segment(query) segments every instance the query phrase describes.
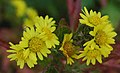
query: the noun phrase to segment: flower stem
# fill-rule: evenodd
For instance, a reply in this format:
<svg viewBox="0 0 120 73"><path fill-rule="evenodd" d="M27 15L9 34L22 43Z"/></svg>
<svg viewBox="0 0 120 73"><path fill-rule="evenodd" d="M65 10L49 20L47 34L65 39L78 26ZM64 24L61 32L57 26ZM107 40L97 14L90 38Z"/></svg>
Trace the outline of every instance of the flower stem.
<svg viewBox="0 0 120 73"><path fill-rule="evenodd" d="M81 10L81 3L80 5L81 1L82 0L67 0L67 4L69 17L70 27L72 30L72 31L76 31L77 28L79 23L79 16L80 18L79 14Z"/></svg>

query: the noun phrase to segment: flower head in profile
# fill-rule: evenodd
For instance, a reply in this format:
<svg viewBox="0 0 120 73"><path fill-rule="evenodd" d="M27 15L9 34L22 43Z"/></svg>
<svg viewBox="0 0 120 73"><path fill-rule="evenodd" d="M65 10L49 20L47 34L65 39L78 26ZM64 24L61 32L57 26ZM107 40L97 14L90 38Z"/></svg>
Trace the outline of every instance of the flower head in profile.
<svg viewBox="0 0 120 73"><path fill-rule="evenodd" d="M53 21L53 18L49 18L47 15L45 18L45 20L41 15L40 17L36 17L35 21L36 31L39 33L44 33L44 35L43 39L45 42L48 48L54 47L55 49L55 45L59 45L58 37L52 32L54 32L56 28L55 25L55 21Z"/></svg>
<svg viewBox="0 0 120 73"><path fill-rule="evenodd" d="M47 47L45 43L42 39L43 36L44 38L43 34L41 34L37 32L36 32L34 28L26 28L26 29L23 33L22 41L20 41L20 46L21 46L25 49L29 49L30 53L31 53L35 54L35 58L37 53L38 58L41 60L43 60L43 56L46 57L48 56L46 55L51 53L51 52Z"/></svg>
<svg viewBox="0 0 120 73"><path fill-rule="evenodd" d="M79 20L81 24L85 24L91 27L95 27L95 26L99 25L110 22L108 20L109 17L107 15L102 17L101 18L101 13L100 12L96 13L96 11L91 10L90 13L88 11L86 7L84 7L84 10L82 10L84 14L80 13L80 16L83 18Z"/></svg>
<svg viewBox="0 0 120 73"><path fill-rule="evenodd" d="M39 15L38 14L36 10L32 8L27 8L26 11L27 18L23 20L25 21L24 22L23 27L33 27L35 23L34 22L35 17Z"/></svg>
<svg viewBox="0 0 120 73"><path fill-rule="evenodd" d="M23 68L25 63L27 63L27 64L30 68L35 66L33 65L36 64L37 64L37 57L36 59L35 54L29 52L29 49L25 49L20 46L19 44L15 45L11 43L10 44L11 46L9 47L13 50L8 50L6 51L12 53L7 57L10 58L10 61L14 60L17 61L17 65L19 65L21 69Z"/></svg>
<svg viewBox="0 0 120 73"><path fill-rule="evenodd" d="M86 64L89 65L91 62L94 66L95 65L97 60L99 63L102 63L102 54L100 50L101 48L98 47L100 46L95 45L94 50L92 47L88 46L87 45L84 49L84 51L79 51L82 53L77 57L80 58L85 57L81 60L83 61L87 60Z"/></svg>
<svg viewBox="0 0 120 73"><path fill-rule="evenodd" d="M74 63L73 59L72 58L78 59L77 58L77 53L75 49L75 46L71 43L74 41L70 38L72 38L72 33L70 34L65 34L64 37L61 48L60 47L59 51L60 49L67 58L67 64L73 65L71 64Z"/></svg>
<svg viewBox="0 0 120 73"><path fill-rule="evenodd" d="M25 13L27 8L27 6L24 0L11 0L11 4L16 8L16 14L18 17L22 17Z"/></svg>
<svg viewBox="0 0 120 73"><path fill-rule="evenodd" d="M114 30L111 24L108 24L104 25L100 25L96 27L95 27L93 31L90 31L90 35L94 37L94 42L100 46L100 47L104 49L101 50L106 50L106 53L108 49L108 51L112 51L114 49L109 45L111 44L115 44L115 39L113 38L117 35L116 32L112 31ZM108 55L104 55L104 57L108 57Z"/></svg>
<svg viewBox="0 0 120 73"><path fill-rule="evenodd" d="M32 8L27 8L26 11L26 13L29 19L34 20L35 17L39 15L38 14L36 10Z"/></svg>

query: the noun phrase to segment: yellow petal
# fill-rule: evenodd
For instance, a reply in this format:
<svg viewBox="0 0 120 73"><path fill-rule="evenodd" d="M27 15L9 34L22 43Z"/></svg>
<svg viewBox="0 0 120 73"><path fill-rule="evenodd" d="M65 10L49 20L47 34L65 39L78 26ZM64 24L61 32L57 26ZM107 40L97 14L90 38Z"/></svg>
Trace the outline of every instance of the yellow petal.
<svg viewBox="0 0 120 73"><path fill-rule="evenodd" d="M27 60L27 64L30 68L33 67L34 67L33 63L29 60Z"/></svg>
<svg viewBox="0 0 120 73"><path fill-rule="evenodd" d="M81 60L83 61L87 60L87 57L85 57Z"/></svg>
<svg viewBox="0 0 120 73"><path fill-rule="evenodd" d="M116 36L118 34L115 32L111 32L107 34L109 38L112 38Z"/></svg>
<svg viewBox="0 0 120 73"><path fill-rule="evenodd" d="M27 48L24 52L24 57L27 58L29 56L30 50L28 49Z"/></svg>
<svg viewBox="0 0 120 73"><path fill-rule="evenodd" d="M98 57L96 58L99 63L102 63L101 54L100 56L96 56Z"/></svg>
<svg viewBox="0 0 120 73"><path fill-rule="evenodd" d="M88 57L86 64L89 65L90 63L90 59Z"/></svg>
<svg viewBox="0 0 120 73"><path fill-rule="evenodd" d="M108 38L106 42L109 44L115 44L115 40L111 38L109 38L109 40Z"/></svg>
<svg viewBox="0 0 120 73"><path fill-rule="evenodd" d="M99 11L98 13L99 19L101 17L101 13Z"/></svg>
<svg viewBox="0 0 120 73"><path fill-rule="evenodd" d="M37 52L38 58L41 60L43 60L43 57L41 53L39 52Z"/></svg>
<svg viewBox="0 0 120 73"><path fill-rule="evenodd" d="M20 69L23 69L24 65L24 60L21 60L20 63Z"/></svg>
<svg viewBox="0 0 120 73"><path fill-rule="evenodd" d="M29 57L31 59L37 60L36 53L30 52Z"/></svg>
<svg viewBox="0 0 120 73"><path fill-rule="evenodd" d="M94 66L96 62L96 59L94 57L91 61Z"/></svg>
<svg viewBox="0 0 120 73"><path fill-rule="evenodd" d="M67 60L67 64L73 65L71 64L75 62L71 59L73 58L68 57Z"/></svg>
<svg viewBox="0 0 120 73"><path fill-rule="evenodd" d="M79 22L83 24L86 24L86 21L82 19L79 19Z"/></svg>
<svg viewBox="0 0 120 73"><path fill-rule="evenodd" d="M95 36L95 33L92 31L90 31L89 34L93 36Z"/></svg>
<svg viewBox="0 0 120 73"><path fill-rule="evenodd" d="M62 46L59 50L63 51L64 50Z"/></svg>
<svg viewBox="0 0 120 73"><path fill-rule="evenodd" d="M80 13L80 15L84 20L88 20L86 16L84 14Z"/></svg>
<svg viewBox="0 0 120 73"><path fill-rule="evenodd" d="M13 53L17 51L13 50L7 50L7 52L12 52Z"/></svg>
<svg viewBox="0 0 120 73"><path fill-rule="evenodd" d="M51 27L50 30L52 32L54 32L56 28L57 27Z"/></svg>
<svg viewBox="0 0 120 73"><path fill-rule="evenodd" d="M15 54L10 54L10 55L6 57L10 58L15 57L17 55Z"/></svg>
<svg viewBox="0 0 120 73"><path fill-rule="evenodd" d="M103 21L108 20L109 16L105 15L107 16L104 16L101 18Z"/></svg>
<svg viewBox="0 0 120 73"><path fill-rule="evenodd" d="M88 11L86 7L84 7L86 17L87 16L89 16L89 15Z"/></svg>
<svg viewBox="0 0 120 73"><path fill-rule="evenodd" d="M90 10L90 15L93 16L94 14L93 10Z"/></svg>

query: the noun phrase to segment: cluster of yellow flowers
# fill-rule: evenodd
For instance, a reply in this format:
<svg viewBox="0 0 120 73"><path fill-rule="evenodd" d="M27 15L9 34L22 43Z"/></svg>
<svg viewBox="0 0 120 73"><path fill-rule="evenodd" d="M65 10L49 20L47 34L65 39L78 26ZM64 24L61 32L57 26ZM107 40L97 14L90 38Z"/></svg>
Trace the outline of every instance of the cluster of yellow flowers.
<svg viewBox="0 0 120 73"><path fill-rule="evenodd" d="M23 0L11 0L11 4L15 7L16 11L16 16L19 17L27 16L28 17L24 19L23 27L30 27L34 25L34 21L33 21L36 16L38 16L38 14L36 10L32 8L27 6L26 2Z"/></svg>
<svg viewBox="0 0 120 73"><path fill-rule="evenodd" d="M84 49L84 51L79 51L82 53L77 57L80 58L85 57L82 59L83 61L87 60L86 64L89 65L91 62L94 66L96 62L96 60L100 63L102 63L102 57L108 57L108 56L111 52L113 50L112 46L109 45L111 44L115 44L115 40L112 38L115 37L117 34L112 30L114 30L109 20L107 19L110 17L106 16L101 16L101 13L100 12L96 13L96 11L90 10L90 14L86 8L85 6L84 9L85 10L82 10L84 14L80 13L80 16L84 19L80 19L80 23L83 24L84 24L90 27L93 27L93 31L90 31L89 34L94 37L93 39L87 42L82 46L86 47Z"/></svg>
<svg viewBox="0 0 120 73"><path fill-rule="evenodd" d="M8 57L12 62L12 60L16 60L18 66L19 64L21 69L23 68L25 63L31 68L32 66L33 68L36 63L37 65L37 59L43 60L45 56L46 58L51 52L50 48L56 48L55 44L56 45L59 45L58 37L54 34L55 29L56 29L55 25L55 21L47 16L46 15L44 19L41 15L39 18L34 10L30 9L28 9L28 13L26 14L30 15L31 19L32 20L30 20L32 24L31 26L27 26L23 32L23 36L20 41L19 44L15 44L15 45L10 42L10 48L13 50L8 50L6 51L11 53ZM80 16L84 19L80 19L80 23L82 24L86 24L88 26L93 27L93 30L89 32L90 35L94 37L94 38L87 42L83 45L84 47L83 51L78 51L73 43L73 39L72 38L73 34L64 34L64 36L63 41L59 50L61 50L66 57L67 59L67 64L73 65L71 64L74 63L73 57L75 59L79 59L83 57L85 58L81 59L84 61L87 60L86 64L89 65L91 62L94 66L96 62L96 60L100 63L102 63L102 57L108 57L108 56L111 52L113 50L112 46L109 45L111 44L115 44L115 40L112 38L115 37L117 34L112 30L114 30L109 20L108 21L108 16L105 16L101 17L101 13L100 12L96 13L95 10L93 13L92 9L89 14L88 11L85 6L83 12L85 14L80 13ZM28 21L27 25L28 23L29 25L29 20L25 20ZM31 14L33 14L34 12L35 16Z"/></svg>
<svg viewBox="0 0 120 73"><path fill-rule="evenodd" d="M16 60L17 61L17 65L20 65L21 70L23 68L25 63L27 63L27 64L30 68L35 66L33 65L36 64L37 64L37 57L41 60L43 60L43 56L46 57L48 56L46 55L51 53L50 49L53 47L55 48L55 45L59 45L59 42L57 36L52 32L54 32L56 28L55 25L55 21L53 21L53 18L49 18L47 15L45 18L45 20L41 15L40 17L36 17L35 20L34 26L30 27L27 27L23 33L23 37L22 37L20 42L18 42L20 43L15 45L11 43L10 44L11 46L9 47L13 50L7 50L7 52L13 53L9 55L8 58L11 58L11 62L12 60Z"/></svg>

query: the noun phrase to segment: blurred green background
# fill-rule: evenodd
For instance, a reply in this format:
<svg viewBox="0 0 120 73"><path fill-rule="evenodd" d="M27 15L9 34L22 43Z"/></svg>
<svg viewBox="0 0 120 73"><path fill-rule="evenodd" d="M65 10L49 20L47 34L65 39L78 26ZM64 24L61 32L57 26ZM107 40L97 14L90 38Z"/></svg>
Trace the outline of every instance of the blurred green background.
<svg viewBox="0 0 120 73"><path fill-rule="evenodd" d="M32 7L32 8L36 9L40 17L42 14L42 16L49 15L49 16L54 18L57 22L58 23L61 18L65 18L68 23L69 23L68 12L66 0L24 0L26 3L28 7ZM106 14L110 16L110 19L113 24L114 27L117 27L120 22L120 0L81 0L81 3L80 3L82 7L81 7L82 9L85 5L90 11L92 9L98 11L99 11L103 14L101 15L106 15ZM15 26L20 24L18 23L17 23L19 19L16 19L15 15L15 11L14 7L10 5L10 0L0 0L0 27L4 26L9 27L9 26L13 27ZM14 18L14 22L13 20Z"/></svg>

